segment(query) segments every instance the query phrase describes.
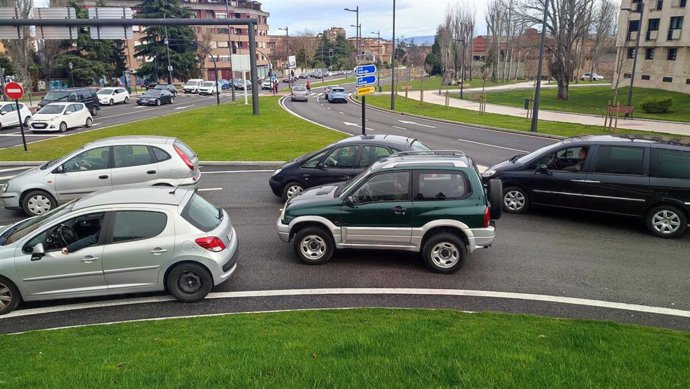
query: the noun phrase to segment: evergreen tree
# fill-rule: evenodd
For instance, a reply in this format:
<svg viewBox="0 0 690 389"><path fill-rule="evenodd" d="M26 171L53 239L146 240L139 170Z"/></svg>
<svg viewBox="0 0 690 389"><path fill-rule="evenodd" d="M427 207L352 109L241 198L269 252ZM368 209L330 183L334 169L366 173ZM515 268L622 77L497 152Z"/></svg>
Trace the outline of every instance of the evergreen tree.
<svg viewBox="0 0 690 389"><path fill-rule="evenodd" d="M146 28L145 34L140 40L141 44L137 48L135 56L152 58L152 62L146 62L141 65L136 73L142 77L157 80L168 77L167 65L169 61L173 69L172 77L181 80L198 77L200 73L199 69L201 62L197 55L196 35L190 26L150 26ZM138 18L189 18L191 15L188 9L180 4L179 0L143 0L139 7ZM169 42L169 47L166 47L165 42L166 36Z"/></svg>

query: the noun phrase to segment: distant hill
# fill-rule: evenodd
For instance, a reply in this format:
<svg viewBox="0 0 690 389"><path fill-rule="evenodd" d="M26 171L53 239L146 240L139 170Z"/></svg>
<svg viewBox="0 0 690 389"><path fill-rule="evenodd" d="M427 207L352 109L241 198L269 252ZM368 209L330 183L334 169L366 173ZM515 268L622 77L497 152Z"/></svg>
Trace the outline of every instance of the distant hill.
<svg viewBox="0 0 690 389"><path fill-rule="evenodd" d="M434 36L417 36L413 37L405 38L404 41L408 44L414 41L415 44L421 46L426 45L430 46L433 45L434 41Z"/></svg>

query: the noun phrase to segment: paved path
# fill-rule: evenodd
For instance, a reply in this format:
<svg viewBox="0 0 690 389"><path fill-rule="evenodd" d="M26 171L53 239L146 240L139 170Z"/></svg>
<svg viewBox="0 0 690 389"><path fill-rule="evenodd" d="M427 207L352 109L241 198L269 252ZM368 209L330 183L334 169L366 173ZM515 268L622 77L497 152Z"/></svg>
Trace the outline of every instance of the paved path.
<svg viewBox="0 0 690 389"><path fill-rule="evenodd" d="M618 128L643 131L658 132L690 136L690 123L671 122L642 119L618 119ZM591 115L539 110L539 120L576 123L603 127L604 119L602 115ZM486 112L526 118L526 110L520 107L491 104L486 104ZM479 111L479 102L464 99L452 98L448 101L451 107ZM438 90L425 90L424 95L424 101L433 104L445 105L445 93L439 95ZM519 89L532 88L533 82L526 82L485 88L489 91ZM420 91L409 91L408 97L415 100L420 100ZM481 88L467 88L464 92L472 92L481 91ZM451 90L449 94L454 95L459 94L459 90ZM575 84L570 87L583 87L589 85L583 84ZM556 87L555 83L550 85L541 85L545 88ZM399 92L403 97L405 92Z"/></svg>

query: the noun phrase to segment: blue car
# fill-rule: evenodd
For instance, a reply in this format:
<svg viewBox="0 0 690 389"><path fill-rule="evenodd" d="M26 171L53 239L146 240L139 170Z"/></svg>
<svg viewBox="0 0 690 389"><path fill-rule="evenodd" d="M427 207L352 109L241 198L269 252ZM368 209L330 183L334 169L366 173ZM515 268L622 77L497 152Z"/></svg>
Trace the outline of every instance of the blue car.
<svg viewBox="0 0 690 389"><path fill-rule="evenodd" d="M231 88L232 86L232 82L228 80L222 79L218 81L221 88L221 90L226 90Z"/></svg>

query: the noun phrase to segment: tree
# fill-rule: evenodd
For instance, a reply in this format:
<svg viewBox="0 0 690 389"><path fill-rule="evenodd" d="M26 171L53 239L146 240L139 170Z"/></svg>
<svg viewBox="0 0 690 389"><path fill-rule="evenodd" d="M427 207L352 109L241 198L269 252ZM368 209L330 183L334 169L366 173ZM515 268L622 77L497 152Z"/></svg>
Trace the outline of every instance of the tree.
<svg viewBox="0 0 690 389"><path fill-rule="evenodd" d="M607 42L615 39L615 34L617 21L616 20L618 9L617 3L615 3L611 0L601 0L594 20L592 32L594 35L594 42L591 49L591 54L590 73L593 74L595 70L595 66L600 53Z"/></svg>
<svg viewBox="0 0 690 389"><path fill-rule="evenodd" d="M144 78L152 78L157 80L168 75L167 69L168 59L173 68L172 77L183 80L200 76L199 66L204 64L197 54L196 36L193 29L188 26L149 26L140 40L141 44L137 48L134 55L138 57L151 58L150 62L143 63L136 72ZM138 18L187 18L191 17L189 10L181 5L179 0L143 0L139 7ZM169 48L164 43L167 36L169 43ZM205 52L200 58L206 58Z"/></svg>
<svg viewBox="0 0 690 389"><path fill-rule="evenodd" d="M486 65L490 75L490 80L494 83L498 81L498 70L500 66L501 54L500 42L503 29L503 25L505 21L504 13L504 6L501 0L490 0L487 5L485 20L487 25L487 39L488 45L487 49Z"/></svg>
<svg viewBox="0 0 690 389"><path fill-rule="evenodd" d="M15 74L16 71L14 66L10 58L7 56L3 54L4 55L0 55L0 68L4 68L4 74L9 75Z"/></svg>
<svg viewBox="0 0 690 389"><path fill-rule="evenodd" d="M438 31L434 38L434 42L432 45L431 52L426 56L425 61L425 66L428 65L430 70L428 71L429 75L440 75L442 71L441 63L439 58L440 52L439 38Z"/></svg>

